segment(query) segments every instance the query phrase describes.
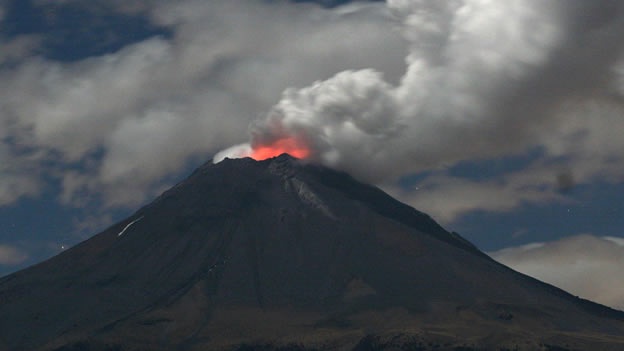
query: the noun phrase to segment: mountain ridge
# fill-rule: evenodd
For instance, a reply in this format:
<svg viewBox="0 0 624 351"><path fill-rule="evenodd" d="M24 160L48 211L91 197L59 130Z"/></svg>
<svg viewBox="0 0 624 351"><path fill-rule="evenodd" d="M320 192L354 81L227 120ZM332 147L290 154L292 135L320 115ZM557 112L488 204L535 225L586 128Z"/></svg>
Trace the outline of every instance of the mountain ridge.
<svg viewBox="0 0 624 351"><path fill-rule="evenodd" d="M190 176L124 220L109 227L101 233L47 261L0 279L0 314L12 317L0 321L0 350L80 350L106 350L107 345L123 350L205 350L267 345L315 348L362 349L364 344L377 349L399 347L385 339L401 334L426 351L429 344L490 350L513 348L531 350L546 344L583 350L598 345L603 350L619 350L624 343L624 313L572 296L562 290L516 272L496 262L458 235L448 232L427 215L393 199L378 188L359 182L346 174L284 155L268 160L237 159L201 165Z"/></svg>

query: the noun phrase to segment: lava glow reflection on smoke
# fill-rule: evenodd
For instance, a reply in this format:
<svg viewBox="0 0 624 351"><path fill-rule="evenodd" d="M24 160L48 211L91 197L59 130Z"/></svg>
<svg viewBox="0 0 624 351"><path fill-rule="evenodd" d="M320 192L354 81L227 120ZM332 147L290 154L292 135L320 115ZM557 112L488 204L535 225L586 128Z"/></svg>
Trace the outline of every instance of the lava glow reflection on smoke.
<svg viewBox="0 0 624 351"><path fill-rule="evenodd" d="M303 143L292 137L279 139L268 145L258 145L252 148L252 151L250 157L258 161L278 156L284 153L287 153L292 156L300 159L304 159L310 156L310 149Z"/></svg>

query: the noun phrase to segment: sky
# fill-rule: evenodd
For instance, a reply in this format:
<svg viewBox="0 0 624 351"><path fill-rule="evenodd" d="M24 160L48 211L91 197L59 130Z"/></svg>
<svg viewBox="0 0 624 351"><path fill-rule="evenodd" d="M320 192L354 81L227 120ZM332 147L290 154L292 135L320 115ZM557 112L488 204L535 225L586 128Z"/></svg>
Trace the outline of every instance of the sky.
<svg viewBox="0 0 624 351"><path fill-rule="evenodd" d="M0 276L42 261L95 234L132 213L206 161L243 155L251 148L295 137L311 151L311 159L369 182L431 216L449 230L456 231L501 262L582 296L624 310L624 235L624 133L624 3L616 0L390 0L386 1L186 0L0 0Z"/></svg>

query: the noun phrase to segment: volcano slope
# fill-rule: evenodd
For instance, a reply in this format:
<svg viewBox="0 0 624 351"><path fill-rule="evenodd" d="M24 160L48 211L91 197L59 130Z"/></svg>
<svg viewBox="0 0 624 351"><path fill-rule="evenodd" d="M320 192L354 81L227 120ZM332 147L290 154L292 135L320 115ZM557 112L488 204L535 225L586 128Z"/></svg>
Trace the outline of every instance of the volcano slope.
<svg viewBox="0 0 624 351"><path fill-rule="evenodd" d="M624 313L581 299L512 270L496 262L456 234L447 232L428 216L397 201L375 187L360 183L346 174L284 156L258 162L251 159L226 160L217 164L206 163L186 179L128 218L88 240L43 263L0 279L0 350L300 350L304 349L361 350L405 349L414 350L624 350Z"/></svg>

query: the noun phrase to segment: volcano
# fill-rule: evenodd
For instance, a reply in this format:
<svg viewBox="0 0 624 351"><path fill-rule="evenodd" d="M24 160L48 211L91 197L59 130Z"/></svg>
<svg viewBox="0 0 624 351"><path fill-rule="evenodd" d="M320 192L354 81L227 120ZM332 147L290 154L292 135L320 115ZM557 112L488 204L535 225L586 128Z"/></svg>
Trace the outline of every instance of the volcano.
<svg viewBox="0 0 624 351"><path fill-rule="evenodd" d="M624 313L579 298L498 264L456 233L446 231L429 216L393 199L378 188L358 182L347 174L283 155L262 161L250 159L227 159L217 164L206 163L186 179L126 219L50 260L0 279L0 350L90 351L231 350L624 350Z"/></svg>

